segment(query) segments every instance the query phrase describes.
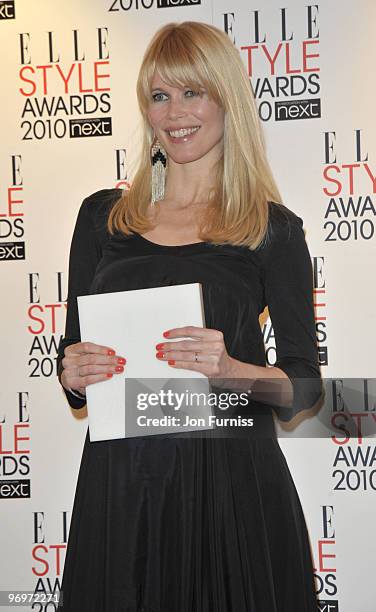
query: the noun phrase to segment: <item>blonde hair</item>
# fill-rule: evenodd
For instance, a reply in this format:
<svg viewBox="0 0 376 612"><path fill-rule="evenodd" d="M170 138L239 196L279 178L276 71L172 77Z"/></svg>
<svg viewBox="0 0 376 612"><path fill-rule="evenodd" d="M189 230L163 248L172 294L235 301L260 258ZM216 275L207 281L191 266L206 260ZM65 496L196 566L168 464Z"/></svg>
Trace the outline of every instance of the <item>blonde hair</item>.
<svg viewBox="0 0 376 612"><path fill-rule="evenodd" d="M169 23L158 30L152 39L144 55L137 82L137 96L142 117L143 139L138 167L131 186L114 206L109 216L108 227L111 234L116 230L126 234L133 232L142 233L153 227L146 214L151 200L151 173L150 150L153 139L153 130L146 115L151 101L151 83L156 70L165 82L176 87L189 87L196 91L203 87L211 99L225 110L223 153L214 170L215 176L214 187L208 195L208 204L205 214L205 220L200 229L200 239L218 244L226 242L255 249L265 237L268 221L268 201L282 202L266 157L265 146L257 107L247 73L237 49L224 32L206 23L185 21L181 23Z"/></svg>

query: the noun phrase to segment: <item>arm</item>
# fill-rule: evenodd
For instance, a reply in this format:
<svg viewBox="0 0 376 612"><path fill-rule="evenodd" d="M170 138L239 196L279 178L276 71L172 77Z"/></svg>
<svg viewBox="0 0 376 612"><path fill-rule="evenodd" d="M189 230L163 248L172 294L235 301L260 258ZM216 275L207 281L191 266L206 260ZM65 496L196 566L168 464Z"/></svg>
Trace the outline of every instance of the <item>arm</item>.
<svg viewBox="0 0 376 612"><path fill-rule="evenodd" d="M106 226L109 204L113 203L119 196L119 190L103 190L90 196L83 201L79 211L72 239L69 260L69 272L67 312L65 331L65 336L60 342L57 359L58 377L61 383L62 363L65 348L81 341L80 334L77 301L77 296L88 294L94 274L102 253L102 246L107 238ZM71 407L77 409L82 408L86 403L85 397L76 390L68 390L63 387L64 392Z"/></svg>
<svg viewBox="0 0 376 612"><path fill-rule="evenodd" d="M268 243L260 252L263 274L265 301L268 307L275 335L277 358L274 367L263 367L245 363L231 358L230 377L238 380L242 387L249 381L252 387L252 396L258 401L265 401L272 404L281 421L289 421L300 411L314 406L322 394L322 385L318 357L313 301L313 288L312 265L302 226L303 220L289 211L287 220L282 211L274 211L271 226L271 235Z"/></svg>
<svg viewBox="0 0 376 612"><path fill-rule="evenodd" d="M265 295L275 335L277 354L275 366L285 373L292 383L293 395L291 407L280 407L277 411L279 418L284 421L289 421L300 411L314 406L322 394L322 384L318 356L313 298L313 274L311 260L305 238L302 219L293 214L289 226L284 220L283 227L277 226L265 263L264 273Z"/></svg>

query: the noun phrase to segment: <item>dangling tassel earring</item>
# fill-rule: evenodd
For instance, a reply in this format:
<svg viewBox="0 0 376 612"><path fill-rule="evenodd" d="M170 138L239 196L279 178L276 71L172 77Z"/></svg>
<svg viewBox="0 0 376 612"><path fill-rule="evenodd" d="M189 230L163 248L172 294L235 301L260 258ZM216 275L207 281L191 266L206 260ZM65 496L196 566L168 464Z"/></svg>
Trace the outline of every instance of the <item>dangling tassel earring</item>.
<svg viewBox="0 0 376 612"><path fill-rule="evenodd" d="M167 155L165 150L157 139L155 139L152 144L151 151L152 179L151 178L152 196L151 205L154 206L156 202L164 199L165 187L165 181L167 166Z"/></svg>

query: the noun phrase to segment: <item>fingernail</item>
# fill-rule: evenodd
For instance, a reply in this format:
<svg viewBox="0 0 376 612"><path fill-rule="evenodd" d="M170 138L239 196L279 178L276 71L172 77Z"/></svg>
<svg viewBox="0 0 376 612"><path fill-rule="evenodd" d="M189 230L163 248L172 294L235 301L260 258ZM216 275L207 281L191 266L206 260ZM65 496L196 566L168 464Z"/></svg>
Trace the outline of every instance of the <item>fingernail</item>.
<svg viewBox="0 0 376 612"><path fill-rule="evenodd" d="M124 365L126 363L126 359L124 358L118 358L118 363Z"/></svg>
<svg viewBox="0 0 376 612"><path fill-rule="evenodd" d="M157 352L156 354L156 358L162 358L164 357L164 353L162 352Z"/></svg>
<svg viewBox="0 0 376 612"><path fill-rule="evenodd" d="M113 356L115 355L115 351L111 350L108 350L107 353L109 356Z"/></svg>
<svg viewBox="0 0 376 612"><path fill-rule="evenodd" d="M175 360L169 360L168 363L170 365L175 365Z"/></svg>
<svg viewBox="0 0 376 612"><path fill-rule="evenodd" d="M164 333L163 331L163 336L165 337L169 337L170 333L169 331L165 331Z"/></svg>
<svg viewBox="0 0 376 612"><path fill-rule="evenodd" d="M108 373L105 375L109 378L112 378L113 376L113 374L112 373Z"/></svg>
<svg viewBox="0 0 376 612"><path fill-rule="evenodd" d="M164 344L162 343L160 343L156 345L156 349L159 350L163 348L164 346Z"/></svg>
<svg viewBox="0 0 376 612"><path fill-rule="evenodd" d="M118 366L116 366L115 369L116 372L122 372L124 371L124 367L120 365Z"/></svg>

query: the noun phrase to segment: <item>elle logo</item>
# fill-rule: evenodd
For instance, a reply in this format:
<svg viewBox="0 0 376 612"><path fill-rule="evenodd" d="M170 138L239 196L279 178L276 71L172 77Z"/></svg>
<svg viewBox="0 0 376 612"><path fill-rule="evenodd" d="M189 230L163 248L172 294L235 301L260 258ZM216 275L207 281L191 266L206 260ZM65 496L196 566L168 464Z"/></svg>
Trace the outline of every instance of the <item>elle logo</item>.
<svg viewBox="0 0 376 612"><path fill-rule="evenodd" d="M6 1L1 0L0 3L0 18L1 20L10 19L15 19L15 11L14 0L10 0Z"/></svg>

